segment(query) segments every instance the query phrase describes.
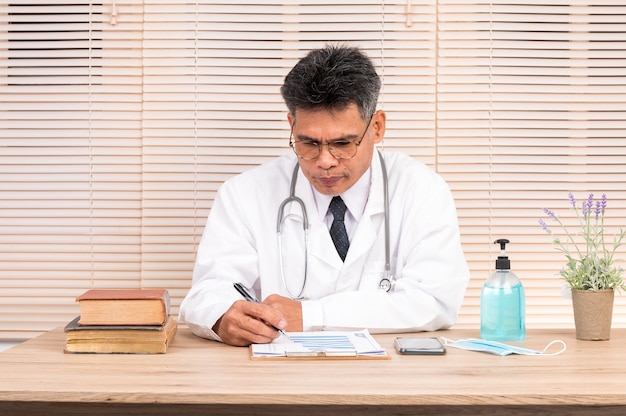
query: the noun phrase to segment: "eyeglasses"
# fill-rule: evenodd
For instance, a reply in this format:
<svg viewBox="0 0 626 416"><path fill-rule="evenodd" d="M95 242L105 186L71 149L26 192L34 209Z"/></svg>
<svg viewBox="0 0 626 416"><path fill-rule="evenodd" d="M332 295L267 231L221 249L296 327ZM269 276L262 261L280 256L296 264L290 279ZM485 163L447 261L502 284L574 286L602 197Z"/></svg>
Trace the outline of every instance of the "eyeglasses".
<svg viewBox="0 0 626 416"><path fill-rule="evenodd" d="M307 160L313 160L320 156L322 147L327 146L331 155L337 159L349 159L355 156L358 150L358 147L362 142L369 128L373 115L370 117L365 130L358 141L346 140L342 139L326 143L321 143L317 141L308 139L302 140L297 140L293 139L293 126L290 135L290 145L297 156L302 159Z"/></svg>

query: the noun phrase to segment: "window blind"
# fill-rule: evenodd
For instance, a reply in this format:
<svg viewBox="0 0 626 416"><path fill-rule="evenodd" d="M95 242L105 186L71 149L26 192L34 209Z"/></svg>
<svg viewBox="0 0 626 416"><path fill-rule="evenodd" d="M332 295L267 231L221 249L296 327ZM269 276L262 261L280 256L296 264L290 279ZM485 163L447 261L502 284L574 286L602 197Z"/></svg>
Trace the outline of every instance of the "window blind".
<svg viewBox="0 0 626 416"><path fill-rule="evenodd" d="M141 135L142 92L141 30L142 18L140 1L125 1L123 22L111 25L111 5L80 0L4 2L0 6L0 41L3 46L0 53L0 213L0 336L7 338L24 338L68 322L78 311L74 298L90 287L137 287L141 278L141 162L142 158Z"/></svg>
<svg viewBox="0 0 626 416"><path fill-rule="evenodd" d="M88 31L76 35L84 56L75 59L85 74L75 106L85 113L66 113L74 135L84 140L75 151L83 155L85 162L79 167L63 162L59 169L74 169L61 180L42 170L42 174L68 188L76 181L74 171L82 173L84 191L59 206L65 221L57 230L35 229L23 245L12 245L16 239L24 239L24 225L14 225L16 216L26 222L48 220L44 211L26 213L23 209L31 196L3 194L18 210L4 216L7 226L3 235L7 255L15 260L4 262L2 282L15 291L6 293L5 326L0 329L6 337L22 337L63 324L78 312L73 298L88 287L167 287L172 294L174 312L189 286L196 246L217 188L227 178L288 150L286 114L278 89L290 67L310 49L331 42L354 43L367 51L385 73L388 84L382 104L399 115L397 127L392 128L385 146L402 148L434 163L434 4L415 6L414 26L407 27L406 3L373 1L333 3L307 2L189 2L140 1L100 4L59 2L40 6L7 5L7 27L14 25L19 14L41 15L33 21L32 49L39 48L52 28L46 24L53 18L69 34L77 14L88 13L89 18L80 20ZM37 99L53 103L41 111L29 105L18 115L15 104L24 90L7 84L6 91L16 97L4 103L14 142L32 133L33 120L46 125L55 116L42 116L49 109L58 109L56 93L67 92L67 85L52 92L36 87ZM41 170L34 155L48 152L48 148L25 148L22 159L32 170ZM52 47L51 58L38 66L49 73L51 65L60 65L59 74L71 73L70 67L59 63L58 47ZM14 154L12 169L18 180L8 179L9 186L24 180ZM75 276L64 284L54 278L70 272ZM108 105L108 118L94 109L99 105ZM52 188L48 198L56 200L62 193ZM36 269L39 280L22 278ZM51 239L53 248L32 242ZM54 258L54 265L42 260L47 256ZM26 78L24 67L14 72ZM58 152L73 154L65 145ZM115 95L117 86L128 95ZM113 133L125 123L129 125L121 132ZM124 76L133 84L118 82ZM81 120L86 128L77 130Z"/></svg>
<svg viewBox="0 0 626 416"><path fill-rule="evenodd" d="M334 41L362 47L373 59L384 81L379 105L388 113L388 130L383 147L405 151L440 172L449 182L457 202L463 242L472 275L458 326L477 328L480 289L497 256L496 238L509 238L511 263L526 287L528 327L574 325L570 303L561 297L558 271L565 262L537 223L545 206L559 213L572 225L566 194L571 191L581 200L590 192L607 193L609 232L626 225L624 128L625 96L623 6L575 1L550 1L418 0L308 1L228 0L216 1L134 0L93 2L66 0L0 4L0 40L9 47L0 54L0 150L0 338L25 338L68 322L79 312L73 298L90 287L165 287L171 291L174 313L190 285L195 252L216 191L224 180L289 150L286 111L278 90L287 71L309 50ZM626 326L626 301L617 295L613 326Z"/></svg>
<svg viewBox="0 0 626 416"><path fill-rule="evenodd" d="M482 283L493 268L499 247L491 243L498 238L510 238L508 249L513 269L522 280L526 290L527 327L572 326L573 318L570 302L562 297L559 273L567 259L550 244L550 238L536 222L541 218L552 225L541 208L551 209L561 217L573 234L579 233L568 199L568 192L572 192L580 202L594 192L597 199L605 192L609 200L606 215L609 236L626 225L626 144L622 136L626 126L626 47L623 22L626 6L616 6L614 2L562 1L467 1L443 0L439 2L438 59L438 169L451 183L458 205L465 251L472 270L472 279L462 311L462 322L471 325L479 321L479 296ZM616 296L613 324L626 325L626 304L623 297Z"/></svg>
<svg viewBox="0 0 626 416"><path fill-rule="evenodd" d="M279 93L283 79L293 65L311 49L323 46L327 43L349 43L363 48L374 60L386 81L380 104L397 119L391 126L384 146L403 149L433 165L435 152L435 54L433 46L436 8L434 4L414 6L413 26L406 25L406 2L354 1L265 2L261 1L200 1L184 3L146 0L144 10L144 51L143 174L142 277L145 284L168 286L177 305L189 288L195 253L216 191L225 179L291 150L288 145L289 133L286 108Z"/></svg>

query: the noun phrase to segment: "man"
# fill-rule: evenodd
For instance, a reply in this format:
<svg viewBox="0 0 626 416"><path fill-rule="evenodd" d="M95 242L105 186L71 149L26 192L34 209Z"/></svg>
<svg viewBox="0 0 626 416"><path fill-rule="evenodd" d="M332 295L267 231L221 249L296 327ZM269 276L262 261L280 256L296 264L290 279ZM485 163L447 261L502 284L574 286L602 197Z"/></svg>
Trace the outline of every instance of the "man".
<svg viewBox="0 0 626 416"><path fill-rule="evenodd" d="M368 329L373 332L402 332L432 330L449 327L455 323L469 277L469 272L461 247L455 205L448 186L441 177L421 163L398 152L379 152L376 145L383 140L386 123L384 110L375 111L381 82L370 59L355 47L328 46L309 52L286 76L281 92L289 111L287 117L291 130L290 145L294 152L225 181L217 194L198 251L191 289L181 305L180 316L196 335L239 346L270 342L279 336L276 328L288 331ZM237 281L249 289L262 303L246 302L233 286ZM386 266L395 277L384 282ZM293 186L294 196L280 209ZM388 217L389 238L385 239L386 213ZM388 211L385 195L388 191Z"/></svg>

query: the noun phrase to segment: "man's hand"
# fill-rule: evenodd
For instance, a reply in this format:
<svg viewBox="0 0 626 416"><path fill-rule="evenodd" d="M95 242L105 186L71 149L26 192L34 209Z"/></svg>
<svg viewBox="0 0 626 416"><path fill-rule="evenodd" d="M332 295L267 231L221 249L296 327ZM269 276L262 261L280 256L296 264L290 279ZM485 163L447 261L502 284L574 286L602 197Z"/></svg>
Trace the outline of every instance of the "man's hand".
<svg viewBox="0 0 626 416"><path fill-rule="evenodd" d="M302 307L301 302L288 298L274 294L272 294L265 299L263 303L281 312L283 317L287 321L287 325L284 329L293 332L300 332L303 330L302 311Z"/></svg>
<svg viewBox="0 0 626 416"><path fill-rule="evenodd" d="M225 343L236 346L247 346L253 343L268 343L281 335L270 326L270 324L280 329L287 328L288 322L280 310L265 303L256 303L243 300L240 300L233 303L223 316L214 324L213 329Z"/></svg>

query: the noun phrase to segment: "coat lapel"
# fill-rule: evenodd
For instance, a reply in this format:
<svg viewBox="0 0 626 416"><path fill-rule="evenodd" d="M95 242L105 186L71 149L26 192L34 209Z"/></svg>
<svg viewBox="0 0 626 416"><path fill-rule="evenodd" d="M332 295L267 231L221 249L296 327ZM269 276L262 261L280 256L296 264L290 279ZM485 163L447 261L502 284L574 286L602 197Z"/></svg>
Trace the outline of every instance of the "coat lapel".
<svg viewBox="0 0 626 416"><path fill-rule="evenodd" d="M359 223L352 239L346 260L346 265L358 262L364 262L364 256L369 253L380 233L384 233L384 222L384 191L381 167L377 151L375 149L372 162L372 181L368 198L363 215Z"/></svg>

